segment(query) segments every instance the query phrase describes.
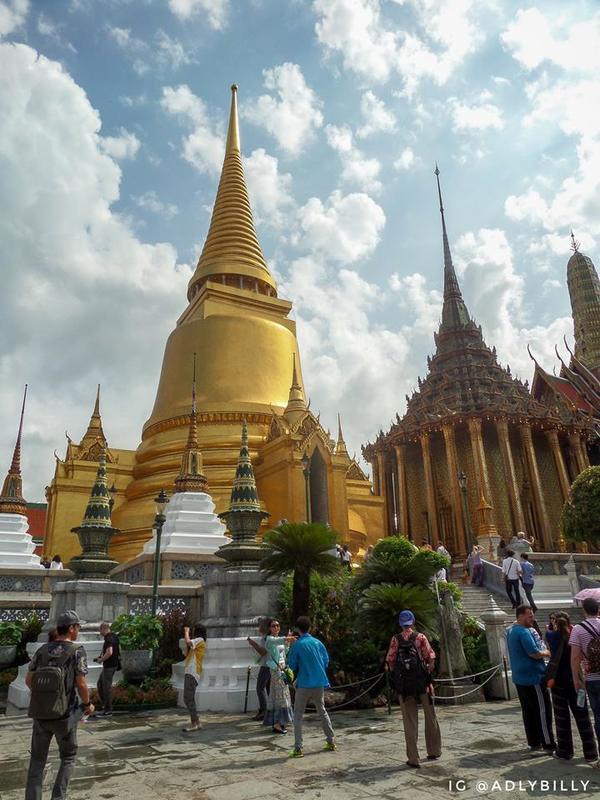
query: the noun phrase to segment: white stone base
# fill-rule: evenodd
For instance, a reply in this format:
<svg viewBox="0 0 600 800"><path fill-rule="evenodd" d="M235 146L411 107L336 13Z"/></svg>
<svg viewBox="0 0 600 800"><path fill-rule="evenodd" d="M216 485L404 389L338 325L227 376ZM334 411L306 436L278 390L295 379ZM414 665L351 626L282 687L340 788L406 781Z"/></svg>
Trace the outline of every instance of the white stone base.
<svg viewBox="0 0 600 800"><path fill-rule="evenodd" d="M27 568L37 567L43 569L39 556L34 554L35 544L31 536L28 532L29 524L26 516L18 514L6 513L0 513L0 566Z"/></svg>
<svg viewBox="0 0 600 800"><path fill-rule="evenodd" d="M248 667L251 667L248 691L248 711L256 711L258 707L258 700L255 689L259 667L256 662L257 656L245 638L234 638L212 639L208 638L202 673L196 693L196 704L199 711L224 711L230 713L243 713L248 673ZM178 690L178 705L183 707L184 661L172 666L172 686Z"/></svg>
<svg viewBox="0 0 600 800"><path fill-rule="evenodd" d="M221 546L230 542L230 538L225 536L226 527L214 513L215 505L209 494L196 492L181 492L173 495L166 509L166 517L161 536L161 553L198 554L213 555ZM154 532L152 537L144 546L142 553L154 555L156 548L156 535Z"/></svg>

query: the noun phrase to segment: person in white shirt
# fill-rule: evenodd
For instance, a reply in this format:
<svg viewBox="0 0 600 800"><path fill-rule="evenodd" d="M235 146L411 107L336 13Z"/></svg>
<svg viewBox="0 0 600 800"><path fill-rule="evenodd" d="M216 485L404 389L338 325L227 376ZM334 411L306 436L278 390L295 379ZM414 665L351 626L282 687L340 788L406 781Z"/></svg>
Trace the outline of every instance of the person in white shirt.
<svg viewBox="0 0 600 800"><path fill-rule="evenodd" d="M189 627L184 627L184 637L187 648L187 653L185 657L184 686L184 704L190 713L191 723L188 727L183 728L184 732L196 731L201 727L195 701L195 695L202 671L206 645L207 631L205 626L201 624L195 624L193 631L193 639L190 635Z"/></svg>
<svg viewBox="0 0 600 800"><path fill-rule="evenodd" d="M520 563L514 556L514 551L510 550L506 550L506 556L502 563L502 570L503 576L506 586L506 592L508 597L511 602L513 609L521 605L521 598L519 588L519 580L522 575L522 571Z"/></svg>
<svg viewBox="0 0 600 800"><path fill-rule="evenodd" d="M60 555L55 555L50 564L50 569L63 569L63 564Z"/></svg>
<svg viewBox="0 0 600 800"><path fill-rule="evenodd" d="M352 570L351 562L352 556L351 552L349 550L348 545L343 545L340 555L341 560L344 566L350 571Z"/></svg>
<svg viewBox="0 0 600 800"><path fill-rule="evenodd" d="M448 558L450 558L450 554L448 550L444 546L443 542L440 542L437 547L436 549L439 554L444 556Z"/></svg>

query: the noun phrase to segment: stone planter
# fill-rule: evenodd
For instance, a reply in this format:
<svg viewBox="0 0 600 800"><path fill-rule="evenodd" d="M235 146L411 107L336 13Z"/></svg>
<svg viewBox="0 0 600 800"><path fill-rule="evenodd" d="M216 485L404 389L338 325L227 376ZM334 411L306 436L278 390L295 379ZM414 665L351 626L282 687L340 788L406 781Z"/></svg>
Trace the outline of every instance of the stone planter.
<svg viewBox="0 0 600 800"><path fill-rule="evenodd" d="M0 668L11 667L16 659L17 645L0 645Z"/></svg>
<svg viewBox="0 0 600 800"><path fill-rule="evenodd" d="M121 650L120 654L122 671L126 680L141 680L146 677L152 666L153 650Z"/></svg>

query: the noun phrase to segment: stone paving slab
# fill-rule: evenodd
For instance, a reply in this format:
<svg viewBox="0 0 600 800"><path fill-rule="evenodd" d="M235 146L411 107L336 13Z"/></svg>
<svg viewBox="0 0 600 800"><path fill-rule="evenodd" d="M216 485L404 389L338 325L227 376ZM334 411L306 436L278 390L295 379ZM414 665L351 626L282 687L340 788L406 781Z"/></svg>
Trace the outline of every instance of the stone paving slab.
<svg viewBox="0 0 600 800"><path fill-rule="evenodd" d="M401 714L396 708L389 717L384 709L332 714L339 750L335 753L322 752L323 738L316 716L308 714L305 729L305 759L290 760L286 757L293 744L291 735L278 737L259 724L241 716L208 714L204 716L202 731L185 735L181 730L188 720L183 711L175 710L115 715L112 720L99 720L80 725L78 762L69 791L69 800L281 800L288 797L300 800L386 800L485 799L519 798L600 797L600 773L584 764L580 753L568 764L537 753L533 755L527 751L518 702L442 707L438 710L445 752L438 762L424 762L420 771L406 767ZM22 800L28 762L31 720L0 717L0 800ZM45 797L49 797L57 765L57 751L53 743L45 781Z"/></svg>

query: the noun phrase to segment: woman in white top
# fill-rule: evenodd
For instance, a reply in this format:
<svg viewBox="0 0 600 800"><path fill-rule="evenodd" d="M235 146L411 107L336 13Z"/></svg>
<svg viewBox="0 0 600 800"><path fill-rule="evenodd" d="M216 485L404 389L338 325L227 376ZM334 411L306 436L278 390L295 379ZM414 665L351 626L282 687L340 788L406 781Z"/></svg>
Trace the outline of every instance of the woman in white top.
<svg viewBox="0 0 600 800"><path fill-rule="evenodd" d="M50 564L50 569L63 569L63 564L60 555L55 555Z"/></svg>
<svg viewBox="0 0 600 800"><path fill-rule="evenodd" d="M189 627L184 627L184 635L187 652L185 659L184 690L184 703L190 714L191 722L189 726L184 728L184 732L196 731L201 727L195 701L196 690L202 673L204 656L206 647L207 631L205 626L201 624L195 624L191 638Z"/></svg>

